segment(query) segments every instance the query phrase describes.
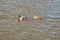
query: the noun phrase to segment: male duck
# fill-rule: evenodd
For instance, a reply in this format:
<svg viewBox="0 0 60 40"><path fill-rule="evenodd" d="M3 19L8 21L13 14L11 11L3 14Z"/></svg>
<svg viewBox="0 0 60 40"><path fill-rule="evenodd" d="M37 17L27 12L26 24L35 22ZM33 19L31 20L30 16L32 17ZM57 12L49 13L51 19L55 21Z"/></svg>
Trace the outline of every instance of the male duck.
<svg viewBox="0 0 60 40"><path fill-rule="evenodd" d="M20 21L24 21L28 19L27 18L26 16L22 16L18 15Z"/></svg>

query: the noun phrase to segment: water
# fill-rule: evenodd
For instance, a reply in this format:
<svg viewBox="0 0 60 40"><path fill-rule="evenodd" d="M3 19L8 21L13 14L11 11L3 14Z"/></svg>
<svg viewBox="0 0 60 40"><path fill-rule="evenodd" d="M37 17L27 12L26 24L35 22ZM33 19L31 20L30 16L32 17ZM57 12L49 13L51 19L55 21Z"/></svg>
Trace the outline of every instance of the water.
<svg viewBox="0 0 60 40"><path fill-rule="evenodd" d="M60 0L0 0L0 40L60 40ZM30 18L28 19L30 20L18 22L18 18L17 20L19 13L20 15L24 15ZM33 15L39 15L43 16L43 19L41 20L33 20Z"/></svg>

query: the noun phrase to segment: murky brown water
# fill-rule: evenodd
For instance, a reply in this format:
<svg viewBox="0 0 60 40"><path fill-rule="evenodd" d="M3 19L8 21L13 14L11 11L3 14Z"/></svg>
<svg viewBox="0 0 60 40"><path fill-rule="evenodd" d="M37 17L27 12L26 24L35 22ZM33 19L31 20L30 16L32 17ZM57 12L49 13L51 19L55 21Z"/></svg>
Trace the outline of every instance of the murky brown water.
<svg viewBox="0 0 60 40"><path fill-rule="evenodd" d="M0 40L60 40L60 0L0 0ZM18 19L18 14L27 16L30 18L26 21L22 21L18 22L17 17ZM34 20L33 19L33 15L36 15L34 14L43 16L43 19L41 20L36 20L38 21Z"/></svg>

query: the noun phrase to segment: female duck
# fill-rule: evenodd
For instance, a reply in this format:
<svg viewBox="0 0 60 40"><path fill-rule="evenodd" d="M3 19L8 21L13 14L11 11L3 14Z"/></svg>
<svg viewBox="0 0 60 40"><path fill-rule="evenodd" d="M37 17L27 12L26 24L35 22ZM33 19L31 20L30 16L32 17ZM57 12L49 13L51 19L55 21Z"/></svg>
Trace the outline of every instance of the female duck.
<svg viewBox="0 0 60 40"><path fill-rule="evenodd" d="M42 18L42 17L37 15L34 15L34 19L37 20L43 19Z"/></svg>
<svg viewBox="0 0 60 40"><path fill-rule="evenodd" d="M20 21L24 21L28 19L27 18L26 16L20 16L19 14L19 19Z"/></svg>

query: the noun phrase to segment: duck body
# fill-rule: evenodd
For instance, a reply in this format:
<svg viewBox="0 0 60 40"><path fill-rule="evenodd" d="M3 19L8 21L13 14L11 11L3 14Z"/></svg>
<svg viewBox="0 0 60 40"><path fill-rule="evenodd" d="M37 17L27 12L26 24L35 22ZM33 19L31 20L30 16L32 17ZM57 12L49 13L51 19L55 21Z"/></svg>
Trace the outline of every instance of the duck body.
<svg viewBox="0 0 60 40"><path fill-rule="evenodd" d="M27 18L26 16L20 16L19 14L19 19L20 21L24 21L28 19Z"/></svg>
<svg viewBox="0 0 60 40"><path fill-rule="evenodd" d="M21 16L19 19L22 21L27 20L27 17L25 16Z"/></svg>
<svg viewBox="0 0 60 40"><path fill-rule="evenodd" d="M34 19L37 20L43 19L42 18L42 17L37 15L34 15Z"/></svg>

